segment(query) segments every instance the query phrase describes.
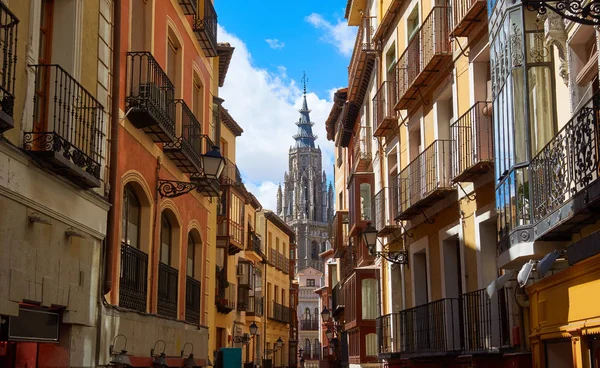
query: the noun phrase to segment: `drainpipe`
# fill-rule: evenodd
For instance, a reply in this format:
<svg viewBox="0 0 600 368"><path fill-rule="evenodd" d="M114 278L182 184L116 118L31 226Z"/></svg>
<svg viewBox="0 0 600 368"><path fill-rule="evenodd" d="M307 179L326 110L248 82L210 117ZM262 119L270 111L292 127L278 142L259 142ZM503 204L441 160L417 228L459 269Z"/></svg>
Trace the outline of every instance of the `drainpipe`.
<svg viewBox="0 0 600 368"><path fill-rule="evenodd" d="M111 206L108 213L107 224L105 267L104 294L108 294L112 290L113 284L113 255L117 233L118 224L116 206L116 195L118 184L117 172L118 156L120 111L120 76L121 54L121 0L114 0L113 7L113 50L112 61L113 69L111 93L112 97L111 112L110 147L109 178L109 201Z"/></svg>

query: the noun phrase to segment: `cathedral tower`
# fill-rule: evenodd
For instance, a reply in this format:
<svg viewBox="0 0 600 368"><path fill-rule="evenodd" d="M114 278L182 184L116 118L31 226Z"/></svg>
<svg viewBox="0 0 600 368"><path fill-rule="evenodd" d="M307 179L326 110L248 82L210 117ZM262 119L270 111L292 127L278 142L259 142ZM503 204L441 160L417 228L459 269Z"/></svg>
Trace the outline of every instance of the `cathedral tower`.
<svg viewBox="0 0 600 368"><path fill-rule="evenodd" d="M299 111L300 117L296 124L298 128L297 134L293 136L295 143L289 150L289 167L284 176L283 190L279 188L277 194L277 213L296 231L297 249L297 272L311 266L323 272L323 265L318 255L325 250L328 237L328 224L331 220L333 215L333 190L331 184L328 185L325 173L322 169L322 157L320 147L314 145L317 138L313 133L312 128L314 124L310 119L310 111L308 107L306 96L306 83L304 83L304 90L302 107Z"/></svg>

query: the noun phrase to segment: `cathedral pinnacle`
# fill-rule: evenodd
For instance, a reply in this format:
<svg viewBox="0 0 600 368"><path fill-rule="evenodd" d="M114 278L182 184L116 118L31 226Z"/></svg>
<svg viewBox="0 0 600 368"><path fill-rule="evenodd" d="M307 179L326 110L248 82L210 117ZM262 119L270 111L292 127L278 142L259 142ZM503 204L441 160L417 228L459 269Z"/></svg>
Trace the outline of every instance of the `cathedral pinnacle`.
<svg viewBox="0 0 600 368"><path fill-rule="evenodd" d="M304 147L314 148L315 146L314 142L317 138L312 131L312 126L314 125L310 120L310 111L307 104L306 93L306 84L308 80L305 72L302 79L304 87L303 100L302 108L299 110L300 114L300 118L296 124L298 127L298 131L294 138L296 140L296 144L295 148L306 148Z"/></svg>

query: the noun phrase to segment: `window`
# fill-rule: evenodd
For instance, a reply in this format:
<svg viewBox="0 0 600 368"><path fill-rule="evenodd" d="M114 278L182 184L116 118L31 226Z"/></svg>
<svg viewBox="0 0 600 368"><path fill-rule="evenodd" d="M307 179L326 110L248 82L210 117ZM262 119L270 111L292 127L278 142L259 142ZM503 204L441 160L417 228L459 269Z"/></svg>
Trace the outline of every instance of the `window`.
<svg viewBox="0 0 600 368"><path fill-rule="evenodd" d="M311 354L311 343L310 339L306 339L305 342L304 355L306 356L310 356Z"/></svg>
<svg viewBox="0 0 600 368"><path fill-rule="evenodd" d="M126 185L124 189L122 213L122 243L126 244L138 249L140 248L140 244L139 240L140 236L139 229L140 229L141 211L141 206L138 199L130 185Z"/></svg>
<svg viewBox="0 0 600 368"><path fill-rule="evenodd" d="M39 60L39 64L52 64L52 44L53 16L54 4L53 0L42 0L39 36L39 51L38 56ZM40 101L45 101L48 97L50 90L49 77L48 73L38 72L35 92L36 98ZM48 118L47 104L36 104L37 110L34 116L34 130L40 132L47 131L46 126Z"/></svg>
<svg viewBox="0 0 600 368"><path fill-rule="evenodd" d="M146 37L148 30L149 6L147 6L147 0L131 0L131 51L149 51L147 46Z"/></svg>
<svg viewBox="0 0 600 368"><path fill-rule="evenodd" d="M368 278L362 280L362 320L375 319L378 317L377 304L378 297L377 288L377 279Z"/></svg>
<svg viewBox="0 0 600 368"><path fill-rule="evenodd" d="M408 39L411 40L414 36L418 30L420 21L419 20L419 10L418 5L416 5L411 12L407 20L407 29Z"/></svg>
<svg viewBox="0 0 600 368"><path fill-rule="evenodd" d="M196 74L194 77L192 95L192 106L193 112L198 121L202 124L203 119L204 103L204 90L203 85L199 78Z"/></svg>
<svg viewBox="0 0 600 368"><path fill-rule="evenodd" d="M172 83L175 84L177 75L177 60L178 48L174 42L170 39L168 40L167 55L167 74Z"/></svg>
<svg viewBox="0 0 600 368"><path fill-rule="evenodd" d="M371 201L372 197L371 192L371 185L368 183L360 183L360 201L361 211L360 209L361 216L361 220L366 221L371 220Z"/></svg>
<svg viewBox="0 0 600 368"><path fill-rule="evenodd" d="M370 333L365 336L366 354L368 356L377 356L377 335L373 333Z"/></svg>
<svg viewBox="0 0 600 368"><path fill-rule="evenodd" d="M161 218L161 237L160 258L160 262L165 264L170 265L172 234L172 227L167 217L163 214Z"/></svg>
<svg viewBox="0 0 600 368"><path fill-rule="evenodd" d="M305 308L304 315L304 320L309 321L312 319L311 316L311 312L309 308Z"/></svg>
<svg viewBox="0 0 600 368"><path fill-rule="evenodd" d="M195 243L192 235L191 232L188 236L187 255L187 276L194 278L195 258Z"/></svg>
<svg viewBox="0 0 600 368"><path fill-rule="evenodd" d="M315 279L307 279L306 282L306 286L310 286L309 287L311 286L314 287L315 285Z"/></svg>
<svg viewBox="0 0 600 368"><path fill-rule="evenodd" d="M318 241L313 241L311 245L311 258L314 260L318 260L319 258L319 244L316 242Z"/></svg>

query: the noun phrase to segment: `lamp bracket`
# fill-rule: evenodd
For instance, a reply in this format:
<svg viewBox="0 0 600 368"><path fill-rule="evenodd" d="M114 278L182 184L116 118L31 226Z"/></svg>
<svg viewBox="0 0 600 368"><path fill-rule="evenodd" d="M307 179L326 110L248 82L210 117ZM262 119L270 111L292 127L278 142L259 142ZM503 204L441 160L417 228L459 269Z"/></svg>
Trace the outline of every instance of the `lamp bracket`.
<svg viewBox="0 0 600 368"><path fill-rule="evenodd" d="M174 198L181 196L195 190L199 193L210 197L214 196L218 196L218 194L214 193L214 180L205 179L200 181L198 177L198 181L194 181L186 182L173 180L159 179L158 182L158 191L161 197Z"/></svg>
<svg viewBox="0 0 600 368"><path fill-rule="evenodd" d="M530 11L537 11L538 14L545 15L550 10L567 20L584 25L596 26L600 25L600 0L592 0L588 1L584 0L522 0L523 5Z"/></svg>

